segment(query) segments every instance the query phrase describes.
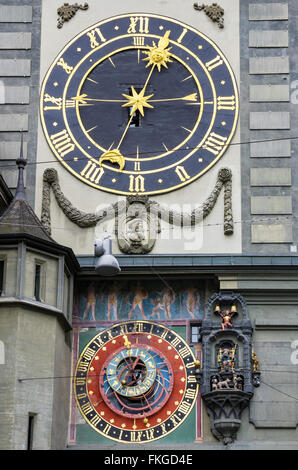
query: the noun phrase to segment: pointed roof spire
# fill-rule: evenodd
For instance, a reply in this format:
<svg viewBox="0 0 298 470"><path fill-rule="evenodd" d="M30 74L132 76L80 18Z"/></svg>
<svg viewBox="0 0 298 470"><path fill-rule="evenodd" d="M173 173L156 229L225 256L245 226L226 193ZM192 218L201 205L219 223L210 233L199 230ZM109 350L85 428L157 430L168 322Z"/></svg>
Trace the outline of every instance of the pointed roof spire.
<svg viewBox="0 0 298 470"><path fill-rule="evenodd" d="M27 162L23 155L23 132L22 130L21 137L20 155L19 157L16 161L16 163L18 167L18 180L16 192L14 198L14 200L26 200L24 181L24 169L27 164Z"/></svg>
<svg viewBox="0 0 298 470"><path fill-rule="evenodd" d="M27 201L26 198L24 182L24 169L26 166L27 162L23 155L23 133L22 131L21 140L20 155L16 162L18 169L18 180L15 195L12 201L6 210L2 215L0 219L0 235L9 234L20 234L20 233L32 235L40 239L56 243L48 234L46 230Z"/></svg>

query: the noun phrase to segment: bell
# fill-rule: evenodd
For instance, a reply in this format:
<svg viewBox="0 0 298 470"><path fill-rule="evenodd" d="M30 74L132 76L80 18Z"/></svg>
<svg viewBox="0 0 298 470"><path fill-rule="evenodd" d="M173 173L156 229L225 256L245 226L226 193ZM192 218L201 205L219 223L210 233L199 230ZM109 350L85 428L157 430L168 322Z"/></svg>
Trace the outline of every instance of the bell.
<svg viewBox="0 0 298 470"><path fill-rule="evenodd" d="M234 303L231 307L231 312L233 313L237 313L237 308L235 304Z"/></svg>
<svg viewBox="0 0 298 470"><path fill-rule="evenodd" d="M221 308L220 310L220 306L218 303L215 307L214 312L218 313L219 311L220 313Z"/></svg>

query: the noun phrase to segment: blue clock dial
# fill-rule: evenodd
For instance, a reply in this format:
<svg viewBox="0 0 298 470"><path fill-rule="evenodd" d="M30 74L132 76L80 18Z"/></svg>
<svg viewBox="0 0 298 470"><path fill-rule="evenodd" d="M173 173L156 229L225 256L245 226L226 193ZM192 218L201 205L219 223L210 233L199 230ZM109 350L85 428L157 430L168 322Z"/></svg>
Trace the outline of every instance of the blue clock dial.
<svg viewBox="0 0 298 470"><path fill-rule="evenodd" d="M41 95L41 120L46 137L53 152L61 163L79 179L96 188L119 194L157 194L177 189L192 182L218 161L227 149L235 130L238 116L238 96L236 82L229 63L220 50L210 39L193 28L172 19L156 15L130 14L108 19L92 26L75 37L60 53L50 68L43 83Z"/></svg>

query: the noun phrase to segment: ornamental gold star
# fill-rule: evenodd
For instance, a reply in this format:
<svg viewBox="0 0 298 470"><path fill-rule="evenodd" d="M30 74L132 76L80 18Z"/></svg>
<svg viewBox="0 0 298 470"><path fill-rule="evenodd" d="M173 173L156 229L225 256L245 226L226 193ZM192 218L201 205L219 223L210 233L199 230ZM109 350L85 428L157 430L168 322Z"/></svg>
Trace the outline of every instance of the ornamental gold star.
<svg viewBox="0 0 298 470"><path fill-rule="evenodd" d="M142 114L140 115L144 116L144 107L150 108L154 108L146 101L149 100L153 95L153 94L145 96L144 97L145 89L144 87L139 94L137 92L132 85L131 87L132 93L132 97L131 95L121 94L129 101L121 106L124 107L128 107L132 106L132 111L131 109L130 116L132 116L137 110Z"/></svg>

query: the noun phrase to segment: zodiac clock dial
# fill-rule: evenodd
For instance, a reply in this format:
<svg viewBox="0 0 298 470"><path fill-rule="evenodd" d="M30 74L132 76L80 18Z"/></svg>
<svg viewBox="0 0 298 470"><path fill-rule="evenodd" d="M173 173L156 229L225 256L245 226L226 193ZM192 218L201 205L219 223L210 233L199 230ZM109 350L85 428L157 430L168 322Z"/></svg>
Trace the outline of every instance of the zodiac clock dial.
<svg viewBox="0 0 298 470"><path fill-rule="evenodd" d="M74 380L74 387L77 404L82 414L89 425L103 436L121 442L141 443L156 440L164 437L176 429L190 413L196 401L198 388L195 372L195 359L190 348L180 336L163 325L145 321L130 321L116 324L96 335L85 347L77 363Z"/></svg>
<svg viewBox="0 0 298 470"><path fill-rule="evenodd" d="M175 20L157 15L141 14L127 14L105 20L80 33L61 51L48 71L42 86L40 104L41 119L44 132L51 149L60 162L73 174L86 183L96 188L118 194L157 194L173 190L189 184L209 169L223 154L227 149L235 130L238 116L238 95L236 83L231 67L220 49L207 37L193 28Z"/></svg>

